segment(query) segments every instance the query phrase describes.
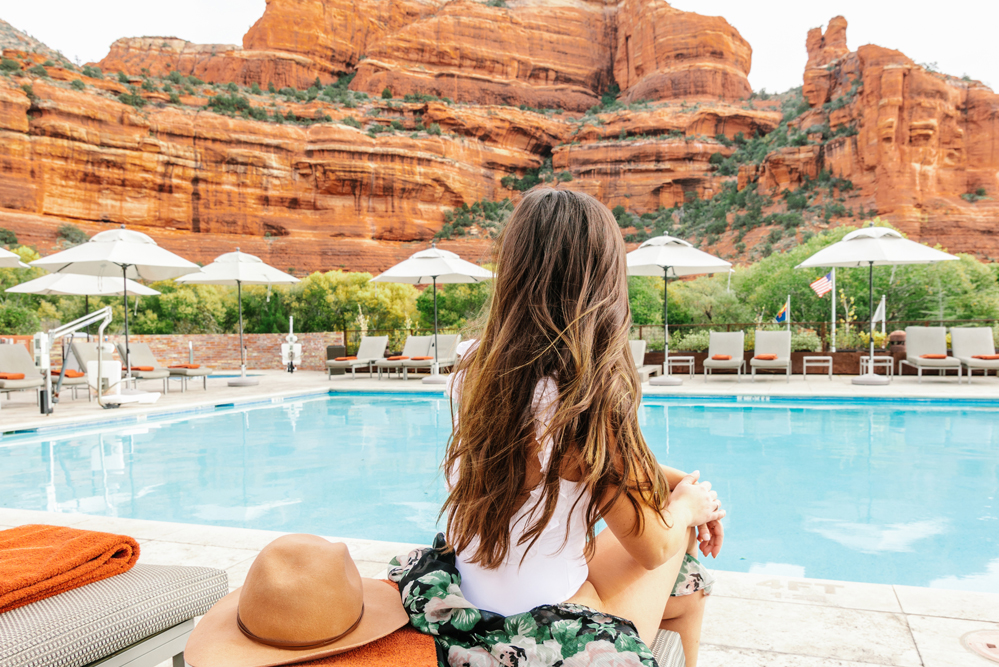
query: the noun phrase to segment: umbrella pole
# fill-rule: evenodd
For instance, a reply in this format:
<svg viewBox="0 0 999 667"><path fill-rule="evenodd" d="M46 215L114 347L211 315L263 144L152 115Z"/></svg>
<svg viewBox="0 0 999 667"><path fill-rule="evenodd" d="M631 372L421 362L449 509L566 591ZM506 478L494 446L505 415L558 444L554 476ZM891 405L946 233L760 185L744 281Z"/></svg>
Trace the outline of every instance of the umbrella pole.
<svg viewBox="0 0 999 667"><path fill-rule="evenodd" d="M240 367L241 372L239 378L234 378L228 382L228 386L251 386L259 384L257 378L246 378L246 372L245 349L243 339L243 321L241 291L241 280L236 280L237 290L237 296L239 316L239 329Z"/></svg>
<svg viewBox="0 0 999 667"><path fill-rule="evenodd" d="M89 295L85 295L85 311L84 315L89 314ZM86 328L87 341L90 342L90 325L88 324Z"/></svg>
<svg viewBox="0 0 999 667"><path fill-rule="evenodd" d="M890 377L879 375L874 372L874 341L873 336L874 332L873 311L873 268L874 262L870 260L869 265L869 333L870 337L869 354L869 363L867 372L853 379L853 384L864 385L884 385L890 383Z"/></svg>
<svg viewBox="0 0 999 667"><path fill-rule="evenodd" d="M658 377L650 378L650 384L658 386L674 386L682 384L682 378L671 375L669 361L668 306L668 274L669 266L663 267L664 273L664 309L663 313L664 321L664 351L663 374Z"/></svg>
<svg viewBox="0 0 999 667"><path fill-rule="evenodd" d="M422 382L425 384L446 384L447 380L445 377L440 375L439 368L438 339L438 315L437 304L436 281L436 275L433 279L434 320L434 359L431 371L430 376L423 378Z"/></svg>
<svg viewBox="0 0 999 667"><path fill-rule="evenodd" d="M123 279L124 324L125 338L125 364L127 369L126 376L126 389L132 378L130 361L129 338L128 308L127 295L127 265L122 265Z"/></svg>

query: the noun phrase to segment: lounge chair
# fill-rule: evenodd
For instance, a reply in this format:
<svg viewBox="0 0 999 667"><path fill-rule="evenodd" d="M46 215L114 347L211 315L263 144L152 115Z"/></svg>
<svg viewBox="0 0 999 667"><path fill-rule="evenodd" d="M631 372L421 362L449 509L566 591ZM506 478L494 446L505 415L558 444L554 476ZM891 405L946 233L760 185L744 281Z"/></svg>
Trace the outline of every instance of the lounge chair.
<svg viewBox="0 0 999 667"><path fill-rule="evenodd" d="M452 367L457 361L457 347L461 341L461 334L436 336L436 344L439 345L437 359L439 368ZM427 355L431 359L412 359L403 361L403 378L408 380L408 371L416 369L428 369L433 367L434 361L435 341L431 340L430 346Z"/></svg>
<svg viewBox="0 0 999 667"><path fill-rule="evenodd" d="M63 665L98 665L110 667L152 667L172 659L173 667L184 666L183 652L187 639L194 627L194 618L203 614L229 591L226 571L203 567L143 565L137 563L131 570L3 613L0 647L0 665L34 665L40 667Z"/></svg>
<svg viewBox="0 0 999 667"><path fill-rule="evenodd" d="M967 372L969 384L974 370L982 370L985 377L991 369L999 376L999 359L981 359L976 357L996 355L992 330L986 327L951 328L951 336L953 356L959 360Z"/></svg>
<svg viewBox="0 0 999 667"><path fill-rule="evenodd" d="M787 383L790 379L791 369L791 331L766 331L756 330L755 335L754 356L750 361L752 372L752 379L754 383L757 369L766 370L775 370L784 369ZM776 356L776 359L760 359L759 356Z"/></svg>
<svg viewBox="0 0 999 667"><path fill-rule="evenodd" d="M434 336L408 336L401 354L399 355L402 359L389 357L389 358L380 359L374 364L378 371L378 377L381 381L383 370L387 371L391 377L391 371L395 370L401 378L403 370L403 361L414 357L427 356L432 353L431 344Z"/></svg>
<svg viewBox="0 0 999 667"><path fill-rule="evenodd" d="M629 340L631 353L635 363L637 372L641 382L648 382L651 376L661 374L662 370L662 365L645 365L644 360L647 347L647 342L644 340Z"/></svg>
<svg viewBox="0 0 999 667"><path fill-rule="evenodd" d="M203 379L203 387L207 391L207 378L215 371L210 367L189 368L183 368L163 367L156 359L148 345L144 343L130 343L131 359L132 366L153 366L157 371L164 370L168 371L170 377L177 377L181 378L182 393L186 392L188 379L200 377Z"/></svg>
<svg viewBox="0 0 999 667"><path fill-rule="evenodd" d="M356 369L367 367L369 376L373 376L375 363L384 358L384 354L388 341L388 336L363 336L355 358L327 361L328 379L332 378L332 369L339 368L351 371L352 378L356 379Z"/></svg>
<svg viewBox="0 0 999 667"><path fill-rule="evenodd" d="M36 389L36 403L38 399L38 393L45 384L40 371L35 365L31 356L26 347L20 344L0 344L0 373L24 374L24 379L0 379L0 393L7 393L30 389Z"/></svg>
<svg viewBox="0 0 999 667"><path fill-rule="evenodd" d="M958 373L958 381L961 382L962 368L962 363L959 359L947 355L946 327L928 327L908 326L906 330L906 358L900 362L916 369L920 384L924 369L936 369L943 375L950 369L956 369ZM940 358L925 358L925 355L934 355Z"/></svg>
<svg viewBox="0 0 999 667"><path fill-rule="evenodd" d="M737 381L741 381L741 375L745 371L744 348L744 332L719 332L711 331L709 337L709 344L708 355L703 363L705 382L710 373L716 370L737 370ZM728 356L730 359L715 359L714 356Z"/></svg>
<svg viewBox="0 0 999 667"><path fill-rule="evenodd" d="M144 380L162 379L165 393L169 393L169 379L171 374L168 369L160 365L145 344L133 342L129 343L129 353L126 357L125 343L117 343L118 354L123 363L123 373L128 376L128 367L125 363L126 359L133 369L139 367L153 367L152 371L142 370L131 370L133 388L137 388L137 381Z"/></svg>

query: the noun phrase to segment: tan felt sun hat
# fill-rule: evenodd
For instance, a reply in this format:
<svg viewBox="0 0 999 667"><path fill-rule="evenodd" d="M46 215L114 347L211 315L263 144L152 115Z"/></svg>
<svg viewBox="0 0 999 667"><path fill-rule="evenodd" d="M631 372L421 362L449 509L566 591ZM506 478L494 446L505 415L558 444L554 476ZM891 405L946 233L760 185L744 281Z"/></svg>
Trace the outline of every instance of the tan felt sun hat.
<svg viewBox="0 0 999 667"><path fill-rule="evenodd" d="M193 667L269 667L296 663L332 655L356 648L386 636L404 626L409 620L397 590L386 582L361 578L346 546L312 535L294 534L280 537L265 547L251 565L243 587L229 594L213 606L196 626L185 647L185 661Z"/></svg>

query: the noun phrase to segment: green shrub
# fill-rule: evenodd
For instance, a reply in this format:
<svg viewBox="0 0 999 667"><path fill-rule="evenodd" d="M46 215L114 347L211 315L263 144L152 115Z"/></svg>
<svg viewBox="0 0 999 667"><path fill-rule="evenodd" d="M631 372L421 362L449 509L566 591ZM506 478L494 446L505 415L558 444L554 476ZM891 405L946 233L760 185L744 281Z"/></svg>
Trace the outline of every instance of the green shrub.
<svg viewBox="0 0 999 667"><path fill-rule="evenodd" d="M490 7L505 8L507 7L505 0L487 0L486 5Z"/></svg>
<svg viewBox="0 0 999 667"><path fill-rule="evenodd" d="M141 87L144 91L153 92L157 90L155 85L151 79L145 78L142 82Z"/></svg>
<svg viewBox="0 0 999 667"><path fill-rule="evenodd" d="M169 102L172 104L180 104L181 102L179 95L175 92L169 92Z"/></svg>
<svg viewBox="0 0 999 667"><path fill-rule="evenodd" d="M351 127L358 129L362 127L361 123L356 117L352 116L347 116L341 120L342 123Z"/></svg>
<svg viewBox="0 0 999 667"><path fill-rule="evenodd" d="M0 62L0 71L7 72L21 71L21 65L16 61L12 59L7 58L3 58Z"/></svg>
<svg viewBox="0 0 999 667"><path fill-rule="evenodd" d="M398 120L392 120L390 124L391 124L392 129L396 130L397 131L403 131L404 127L402 123Z"/></svg>
<svg viewBox="0 0 999 667"><path fill-rule="evenodd" d="M814 330L808 329L800 329L792 331L791 340L791 348L792 352L818 352L822 350L822 342L819 336Z"/></svg>
<svg viewBox="0 0 999 667"><path fill-rule="evenodd" d="M250 90L251 94L255 94L258 95L262 94L262 91L259 86L257 82L253 82L250 87Z"/></svg>
<svg viewBox="0 0 999 667"><path fill-rule="evenodd" d="M60 226L57 231L57 237L63 245L67 247L79 245L88 241L88 236L82 229L72 224L67 223Z"/></svg>
<svg viewBox="0 0 999 667"><path fill-rule="evenodd" d="M130 88L129 92L119 96L118 99L122 103L130 105L136 108L141 108L146 105L146 101L138 92L134 86Z"/></svg>
<svg viewBox="0 0 999 667"><path fill-rule="evenodd" d="M169 73L166 78L172 83L178 85L182 84L184 80L184 76L180 74L180 72L175 70Z"/></svg>
<svg viewBox="0 0 999 667"><path fill-rule="evenodd" d="M268 92L272 94L276 94L276 88L273 82L269 82L268 87Z"/></svg>
<svg viewBox="0 0 999 667"><path fill-rule="evenodd" d="M697 330L685 334L679 333L675 333L671 335L670 346L671 351L680 351L703 352L708 350L710 338L710 331L706 330Z"/></svg>
<svg viewBox="0 0 999 667"><path fill-rule="evenodd" d="M35 65L27 70L27 74L28 73L37 77L44 78L48 78L48 73L44 66L39 65Z"/></svg>
<svg viewBox="0 0 999 667"><path fill-rule="evenodd" d="M542 182L539 174L539 170L535 169L526 171L524 176L520 178L513 175L504 176L501 180L501 184L506 188L518 191L525 191Z"/></svg>
<svg viewBox="0 0 999 667"><path fill-rule="evenodd" d="M295 113L291 110L287 110L289 111L285 114L285 120L294 122L298 120L298 118Z"/></svg>
<svg viewBox="0 0 999 667"><path fill-rule="evenodd" d="M236 94L231 95L219 94L209 100L208 107L219 113L236 113L249 110L250 104L248 99Z"/></svg>
<svg viewBox="0 0 999 667"><path fill-rule="evenodd" d="M385 88L384 88L381 94L381 98L384 99L392 99L393 95L391 89L387 87Z"/></svg>
<svg viewBox="0 0 999 667"><path fill-rule="evenodd" d="M437 96L428 94L418 93L405 94L402 101L409 103L419 103L440 100Z"/></svg>
<svg viewBox="0 0 999 667"><path fill-rule="evenodd" d="M984 187L980 187L976 189L975 194L977 196L983 198L987 196L987 192L985 188Z"/></svg>
<svg viewBox="0 0 999 667"><path fill-rule="evenodd" d="M129 78L123 71L119 71L117 75L117 79L119 83L125 84L129 84Z"/></svg>
<svg viewBox="0 0 999 667"><path fill-rule="evenodd" d="M236 83L232 82L230 82L226 87L227 90L231 93L235 93L239 91L239 87Z"/></svg>
<svg viewBox="0 0 999 667"><path fill-rule="evenodd" d="M71 86L74 90L81 91L85 89L86 85L81 79L76 79L71 82Z"/></svg>
<svg viewBox="0 0 999 667"><path fill-rule="evenodd" d="M82 68L82 75L91 78L100 79L104 79L103 74L100 68L88 65Z"/></svg>
<svg viewBox="0 0 999 667"><path fill-rule="evenodd" d="M36 98L33 88L30 84L25 83L20 86L22 90L27 96L33 102Z"/></svg>
<svg viewBox="0 0 999 667"><path fill-rule="evenodd" d="M11 230L4 228L0 227L0 244L10 246L18 244L16 233Z"/></svg>
<svg viewBox="0 0 999 667"><path fill-rule="evenodd" d="M438 136L442 135L442 131L438 123L432 123L427 129L428 134Z"/></svg>

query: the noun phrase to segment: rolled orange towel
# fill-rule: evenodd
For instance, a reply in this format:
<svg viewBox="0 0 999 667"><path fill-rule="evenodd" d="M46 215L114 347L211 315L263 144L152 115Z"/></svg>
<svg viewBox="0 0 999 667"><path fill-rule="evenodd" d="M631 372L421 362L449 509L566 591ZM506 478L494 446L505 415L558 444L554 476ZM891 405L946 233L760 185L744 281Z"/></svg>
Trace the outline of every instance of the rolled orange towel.
<svg viewBox="0 0 999 667"><path fill-rule="evenodd" d="M727 355L717 354L711 357L712 360L716 360L723 361L731 360L731 355Z"/></svg>
<svg viewBox="0 0 999 667"><path fill-rule="evenodd" d="M85 376L85 373L75 370L70 369L65 372L65 378L81 378ZM61 374L61 369L52 369L50 373L54 376L57 376Z"/></svg>
<svg viewBox="0 0 999 667"><path fill-rule="evenodd" d="M131 537L64 527L41 525L25 525L0 532L0 613L125 572L132 568L139 556L139 544Z"/></svg>
<svg viewBox="0 0 999 667"><path fill-rule="evenodd" d="M761 360L775 361L779 357L775 354L762 354L754 356L754 359Z"/></svg>
<svg viewBox="0 0 999 667"><path fill-rule="evenodd" d="M987 360L999 360L999 354L993 354L989 355L973 355L972 359Z"/></svg>
<svg viewBox="0 0 999 667"><path fill-rule="evenodd" d="M342 361L355 360L358 358L355 356L346 356L344 357L338 357L334 360L337 361Z"/></svg>
<svg viewBox="0 0 999 667"><path fill-rule="evenodd" d="M25 379L25 375L22 373L0 373L0 380L21 380Z"/></svg>
<svg viewBox="0 0 999 667"><path fill-rule="evenodd" d="M432 360L434 359L434 357L428 356L418 356L416 357L412 357L411 359L415 361L419 361Z"/></svg>
<svg viewBox="0 0 999 667"><path fill-rule="evenodd" d="M177 364L169 366L169 368L178 369L196 369L200 368L200 364Z"/></svg>
<svg viewBox="0 0 999 667"><path fill-rule="evenodd" d="M937 360L946 359L948 355L942 354L924 354L919 356L920 358L933 360Z"/></svg>
<svg viewBox="0 0 999 667"><path fill-rule="evenodd" d="M156 370L151 366L136 366L130 368L131 371L150 372Z"/></svg>
<svg viewBox="0 0 999 667"><path fill-rule="evenodd" d="M386 359L392 361L402 360L406 360L410 358L411 357L405 356L391 356Z"/></svg>

